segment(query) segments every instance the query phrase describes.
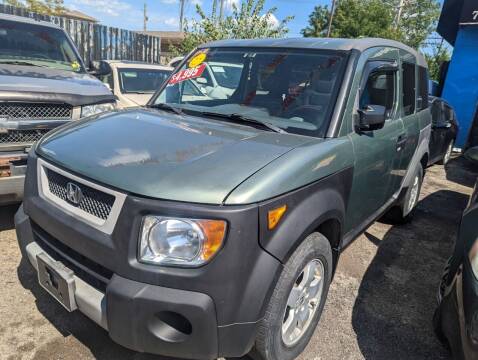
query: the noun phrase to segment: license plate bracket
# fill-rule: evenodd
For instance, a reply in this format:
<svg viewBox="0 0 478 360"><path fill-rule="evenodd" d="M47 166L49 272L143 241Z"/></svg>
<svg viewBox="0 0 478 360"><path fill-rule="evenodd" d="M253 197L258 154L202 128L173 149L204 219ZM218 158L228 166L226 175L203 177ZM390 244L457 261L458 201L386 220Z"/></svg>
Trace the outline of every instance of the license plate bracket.
<svg viewBox="0 0 478 360"><path fill-rule="evenodd" d="M41 287L42 287L51 295L67 310L71 312L77 309L77 305L74 297L75 291L75 280L73 271L65 266L60 262L52 260L46 254L42 253L37 255L38 275L38 280Z"/></svg>

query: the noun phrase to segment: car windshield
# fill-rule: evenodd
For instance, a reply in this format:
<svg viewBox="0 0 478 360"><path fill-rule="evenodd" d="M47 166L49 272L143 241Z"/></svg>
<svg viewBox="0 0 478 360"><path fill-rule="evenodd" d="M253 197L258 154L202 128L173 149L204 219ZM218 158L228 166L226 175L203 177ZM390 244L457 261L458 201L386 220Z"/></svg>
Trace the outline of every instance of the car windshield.
<svg viewBox="0 0 478 360"><path fill-rule="evenodd" d="M61 29L45 26L6 20L0 20L0 64L4 63L20 65L41 66L77 72L85 72L80 59L74 49L72 44Z"/></svg>
<svg viewBox="0 0 478 360"><path fill-rule="evenodd" d="M291 49L281 50L266 48L212 48L197 50L180 68L176 69L165 87L157 94L153 103L160 104L167 104L186 112L223 115L233 115L236 120L240 117L255 120L272 125L291 133L322 137L327 129L344 72L346 53L333 51Z"/></svg>
<svg viewBox="0 0 478 360"><path fill-rule="evenodd" d="M152 93L159 89L159 88L172 72L172 70L150 69L122 68L118 70L121 93Z"/></svg>

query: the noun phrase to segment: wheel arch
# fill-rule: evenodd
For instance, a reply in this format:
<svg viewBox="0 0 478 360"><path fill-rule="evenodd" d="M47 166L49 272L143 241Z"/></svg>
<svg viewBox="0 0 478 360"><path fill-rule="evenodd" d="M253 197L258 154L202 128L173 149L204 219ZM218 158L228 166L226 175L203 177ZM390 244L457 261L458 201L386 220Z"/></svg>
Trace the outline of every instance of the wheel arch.
<svg viewBox="0 0 478 360"><path fill-rule="evenodd" d="M348 168L319 181L304 188L283 196L261 205L259 210L260 222L260 243L264 249L284 264L308 235L314 232L319 232L328 239L334 254L334 267L337 259L343 234L344 220L352 181L353 169ZM287 205L287 211L277 226L272 230L268 230L268 212L283 205Z"/></svg>

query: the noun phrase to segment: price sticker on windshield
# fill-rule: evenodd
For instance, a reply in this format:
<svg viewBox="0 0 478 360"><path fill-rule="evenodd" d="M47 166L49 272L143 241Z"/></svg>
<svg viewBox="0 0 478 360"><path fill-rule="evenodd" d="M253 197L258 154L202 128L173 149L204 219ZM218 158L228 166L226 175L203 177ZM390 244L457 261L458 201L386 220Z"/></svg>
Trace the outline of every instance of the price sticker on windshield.
<svg viewBox="0 0 478 360"><path fill-rule="evenodd" d="M172 76L168 83L169 85L173 85L184 81L200 77L203 73L206 67L206 66L205 62L199 66L182 70Z"/></svg>

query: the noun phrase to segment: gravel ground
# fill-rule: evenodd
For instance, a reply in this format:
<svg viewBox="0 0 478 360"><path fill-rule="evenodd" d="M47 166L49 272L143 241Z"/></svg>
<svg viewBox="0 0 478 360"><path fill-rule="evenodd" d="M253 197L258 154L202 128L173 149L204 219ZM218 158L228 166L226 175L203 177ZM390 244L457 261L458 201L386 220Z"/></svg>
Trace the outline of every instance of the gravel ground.
<svg viewBox="0 0 478 360"><path fill-rule="evenodd" d="M448 165L446 173L441 165L428 169L416 217L412 223L399 227L377 222L345 250L341 257L321 321L310 344L300 359L448 359L449 355L433 336L431 320L435 305L435 297L443 266L452 249L459 220L476 175L462 159L455 159ZM143 360L160 358L131 352L112 342L106 333L78 312L69 314L38 286L36 277L28 265L21 260L12 223L15 206L0 208L0 346L0 359L71 360L84 359L121 360L126 359Z"/></svg>

